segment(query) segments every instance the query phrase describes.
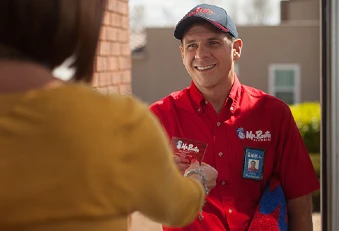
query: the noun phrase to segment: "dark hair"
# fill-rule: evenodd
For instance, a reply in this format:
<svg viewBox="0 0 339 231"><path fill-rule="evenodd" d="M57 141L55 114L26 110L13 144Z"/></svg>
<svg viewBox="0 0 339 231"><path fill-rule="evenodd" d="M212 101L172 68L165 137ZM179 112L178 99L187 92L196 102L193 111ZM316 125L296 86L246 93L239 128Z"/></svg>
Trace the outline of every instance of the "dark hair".
<svg viewBox="0 0 339 231"><path fill-rule="evenodd" d="M234 41L235 39L235 37L230 33L226 33L226 37L231 41Z"/></svg>
<svg viewBox="0 0 339 231"><path fill-rule="evenodd" d="M71 66L75 68L75 73L74 80L88 82L92 80L94 61L103 15L106 4L106 0L0 0L0 58L21 59L27 60L39 63L51 69L51 70L60 65L69 57L73 57L74 61Z"/></svg>

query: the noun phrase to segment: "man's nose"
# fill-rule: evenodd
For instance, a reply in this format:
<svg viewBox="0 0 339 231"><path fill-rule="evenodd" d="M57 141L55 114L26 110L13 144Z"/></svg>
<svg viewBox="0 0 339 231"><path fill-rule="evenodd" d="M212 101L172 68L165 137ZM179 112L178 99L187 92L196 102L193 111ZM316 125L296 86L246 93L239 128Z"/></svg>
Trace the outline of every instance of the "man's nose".
<svg viewBox="0 0 339 231"><path fill-rule="evenodd" d="M209 51L206 47L202 46L199 46L196 50L195 59L203 59L208 57L209 55Z"/></svg>

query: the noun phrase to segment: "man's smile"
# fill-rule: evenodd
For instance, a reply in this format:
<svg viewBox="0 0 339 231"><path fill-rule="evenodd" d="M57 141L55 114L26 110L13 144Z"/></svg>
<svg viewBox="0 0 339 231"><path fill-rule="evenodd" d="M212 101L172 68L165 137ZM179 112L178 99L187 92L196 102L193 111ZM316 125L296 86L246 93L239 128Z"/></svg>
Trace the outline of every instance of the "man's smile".
<svg viewBox="0 0 339 231"><path fill-rule="evenodd" d="M208 70L213 68L217 65L215 64L211 65L205 66L195 66L196 69L200 71Z"/></svg>

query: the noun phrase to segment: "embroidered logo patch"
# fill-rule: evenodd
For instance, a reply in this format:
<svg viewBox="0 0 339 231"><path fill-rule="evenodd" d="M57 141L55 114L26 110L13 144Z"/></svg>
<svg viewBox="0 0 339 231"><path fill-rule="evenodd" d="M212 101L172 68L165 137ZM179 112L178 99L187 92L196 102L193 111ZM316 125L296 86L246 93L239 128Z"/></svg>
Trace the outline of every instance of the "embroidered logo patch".
<svg viewBox="0 0 339 231"><path fill-rule="evenodd" d="M239 138L243 140L246 139L248 139L256 142L260 142L271 141L271 132L267 130L265 131L261 130L251 131L245 131L245 129L241 127L236 130L236 132Z"/></svg>
<svg viewBox="0 0 339 231"><path fill-rule="evenodd" d="M237 134L239 138L243 140L244 138L245 140L245 130L242 128L238 128L237 130Z"/></svg>

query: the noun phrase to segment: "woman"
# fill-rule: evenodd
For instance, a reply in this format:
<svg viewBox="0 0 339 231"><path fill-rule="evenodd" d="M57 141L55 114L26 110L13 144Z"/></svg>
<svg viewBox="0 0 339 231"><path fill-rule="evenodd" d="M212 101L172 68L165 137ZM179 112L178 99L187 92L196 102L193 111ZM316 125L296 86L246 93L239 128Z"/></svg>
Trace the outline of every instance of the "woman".
<svg viewBox="0 0 339 231"><path fill-rule="evenodd" d="M202 206L204 199L204 192L214 187L217 173L213 168L205 164L193 163L186 172L187 177L182 177L173 162L171 151L159 124L150 113L145 105L130 97L100 95L85 84L91 83L95 53L105 4L104 0L0 0L0 180L1 184L0 197L0 230L43 231L88 230L126 230L128 214L138 210L153 220L173 226L180 226L188 224L195 218ZM75 74L72 82L64 82L53 77L52 70L61 64L69 57L73 57Z"/></svg>

